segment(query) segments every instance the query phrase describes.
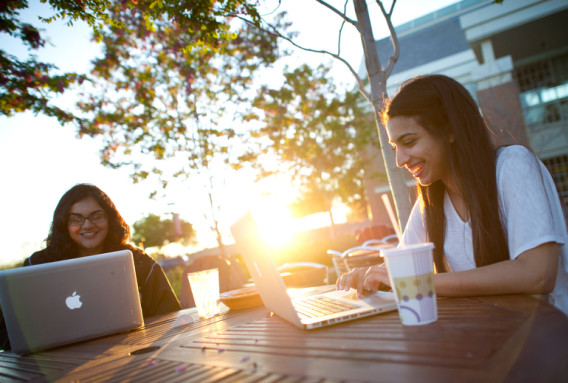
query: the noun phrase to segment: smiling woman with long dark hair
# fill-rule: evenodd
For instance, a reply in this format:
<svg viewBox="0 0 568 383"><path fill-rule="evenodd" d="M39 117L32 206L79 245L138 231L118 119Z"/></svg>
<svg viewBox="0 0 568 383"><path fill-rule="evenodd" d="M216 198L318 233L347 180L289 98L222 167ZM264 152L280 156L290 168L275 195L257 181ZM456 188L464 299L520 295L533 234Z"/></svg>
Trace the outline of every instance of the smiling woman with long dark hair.
<svg viewBox="0 0 568 383"><path fill-rule="evenodd" d="M96 186L87 184L77 184L63 195L55 209L49 234L46 240L46 248L34 254L26 260L26 264L32 264L43 263L83 256L85 252L89 252L77 237L73 237L73 233L79 230L96 232L103 225L105 233L96 244L96 251L99 253L125 249L134 250L133 246L128 244L130 237L130 229L109 197ZM93 208L100 207L91 211L100 211L106 219L95 224L90 220L85 220L78 225L71 225L69 221L73 214L72 209L78 202L93 201Z"/></svg>
<svg viewBox="0 0 568 383"><path fill-rule="evenodd" d="M413 78L402 84L398 93L387 104L383 117L391 146L396 152L397 166L406 168L417 181L419 196L413 208L403 235L403 242L407 244L434 242L435 287L438 296L464 296L514 294L545 294L554 305L568 315L568 236L563 212L553 179L543 163L526 147L518 145L496 148L491 143L490 132L474 100L465 88L455 80L443 75L426 75ZM358 269L340 277L337 282L337 288L377 289L381 284L389 285L388 273L384 265Z"/></svg>
<svg viewBox="0 0 568 383"><path fill-rule="evenodd" d="M121 250L131 250L133 256L141 302L144 317L152 316L180 310L181 307L162 268L142 250L129 244L130 236L130 228L119 213L111 199L101 190L96 186L88 184L78 184L65 193L60 200L55 210L49 234L46 240L46 248L33 254L24 261L24 266L34 265L70 259ZM0 348L9 350L9 344L2 317L0 320Z"/></svg>

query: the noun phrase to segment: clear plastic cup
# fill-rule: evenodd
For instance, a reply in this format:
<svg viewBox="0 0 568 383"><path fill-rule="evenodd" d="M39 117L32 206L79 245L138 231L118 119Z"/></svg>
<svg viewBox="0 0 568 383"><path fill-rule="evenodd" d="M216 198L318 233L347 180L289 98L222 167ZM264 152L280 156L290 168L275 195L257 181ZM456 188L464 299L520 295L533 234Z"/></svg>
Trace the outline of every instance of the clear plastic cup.
<svg viewBox="0 0 568 383"><path fill-rule="evenodd" d="M217 268L213 269L190 273L187 275L190 286L196 305L199 317L205 318L209 318L219 314L220 313L219 290L219 270Z"/></svg>

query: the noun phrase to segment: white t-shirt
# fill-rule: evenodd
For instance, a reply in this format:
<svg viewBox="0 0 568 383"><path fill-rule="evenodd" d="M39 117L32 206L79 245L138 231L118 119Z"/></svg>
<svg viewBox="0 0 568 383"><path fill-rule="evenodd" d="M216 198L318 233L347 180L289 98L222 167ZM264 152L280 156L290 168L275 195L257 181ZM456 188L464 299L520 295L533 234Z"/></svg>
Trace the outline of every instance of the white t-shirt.
<svg viewBox="0 0 568 383"><path fill-rule="evenodd" d="M562 245L560 249L561 253L555 287L550 296L550 302L568 315L568 245L568 235L563 212L553 179L544 165L533 153L523 146L514 145L498 149L496 172L500 214L509 250L510 258L514 259L524 252L545 243L554 242ZM451 271L462 271L476 268L473 251L471 223L462 221L446 193L444 200L444 210L446 218L446 229L444 245L444 255ZM412 210L403 237L404 243L409 244L427 241L427 233L418 200Z"/></svg>

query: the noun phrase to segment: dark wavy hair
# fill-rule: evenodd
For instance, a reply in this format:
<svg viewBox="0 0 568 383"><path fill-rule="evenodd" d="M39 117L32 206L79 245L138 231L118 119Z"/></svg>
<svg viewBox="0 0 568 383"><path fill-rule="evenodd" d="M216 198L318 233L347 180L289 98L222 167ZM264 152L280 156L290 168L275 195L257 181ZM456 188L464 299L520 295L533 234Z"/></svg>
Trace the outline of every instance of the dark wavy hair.
<svg viewBox="0 0 568 383"><path fill-rule="evenodd" d="M130 228L119 213L111 199L101 190L96 186L89 184L77 184L69 190L63 195L55 209L49 234L46 240L46 250L51 261L63 259L70 256L74 258L78 256L79 250L77 244L73 241L69 235L68 226L68 214L72 205L86 198L91 197L102 207L108 219L108 233L104 243L103 252L109 252L132 247L127 243L130 238Z"/></svg>
<svg viewBox="0 0 568 383"><path fill-rule="evenodd" d="M383 115L383 123L394 117L407 117L413 119L435 137L439 138L445 147L446 159L461 192L471 221L473 246L475 261L478 267L509 259L508 248L500 218L496 174L496 149L491 142L490 131L483 118L476 103L467 90L458 82L446 76L440 75L424 75L412 78L403 83L398 93L386 105ZM429 240L435 244L434 256L437 272L447 271L444 259L445 218L443 206L445 187L440 180L427 186L418 185L419 201L424 212Z"/></svg>

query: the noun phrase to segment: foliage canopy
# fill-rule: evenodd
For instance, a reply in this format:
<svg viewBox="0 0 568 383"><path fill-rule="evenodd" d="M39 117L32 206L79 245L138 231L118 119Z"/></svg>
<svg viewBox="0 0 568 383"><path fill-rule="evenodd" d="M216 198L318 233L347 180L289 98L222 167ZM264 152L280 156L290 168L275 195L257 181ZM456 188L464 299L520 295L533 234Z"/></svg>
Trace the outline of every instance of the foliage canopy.
<svg viewBox="0 0 568 383"><path fill-rule="evenodd" d="M253 161L263 176L268 176L275 172L282 172L292 175L301 190L301 198L294 206L294 212L298 217L321 211L330 211L333 199L338 198L361 214L366 212L367 200L364 184L365 172L368 176L372 171L363 154L368 144L379 145L372 117L363 109L364 101L358 92L343 91L341 94L330 79L328 67L321 65L316 68L303 65L297 68L285 71L283 84L279 89L262 85L253 103L253 112L248 118L263 121L258 129L252 131L252 138L257 138L255 147L245 155L241 157L242 161ZM269 154L275 156L281 165L278 169L267 168L261 158Z"/></svg>
<svg viewBox="0 0 568 383"><path fill-rule="evenodd" d="M165 187L171 178L189 177L193 171L206 169L216 156L223 156L225 162L229 161L229 148L236 135L235 124L236 114L228 107L243 102L257 71L274 63L280 55L275 36L267 35L254 26L257 15L255 8L241 2L229 1L164 2L161 13L148 21L148 12L156 2L143 7L141 0L136 7L118 3L108 11L113 22L99 30L104 54L93 62L92 87L83 94L79 107L87 116L79 122L79 135L103 136L105 141L102 151L103 164L112 167L130 166L133 179L137 182L152 175L159 177ZM231 17L236 13L244 13L254 22L244 23Z"/></svg>
<svg viewBox="0 0 568 383"><path fill-rule="evenodd" d="M181 219L179 221L179 226L177 230L173 219L168 219L162 220L158 215L150 214L145 217L135 222L132 227L133 228L132 241L137 245L141 244L145 247L161 247L169 243L179 242L184 245L188 245L194 242L196 234L191 223Z"/></svg>
<svg viewBox="0 0 568 383"><path fill-rule="evenodd" d="M250 161L263 177L279 172L291 173L302 190L302 198L295 205L298 215L330 209L333 198L337 197L362 212L366 203L363 179L373 173L363 152L366 145L377 145L378 139L356 92L338 93L329 79L326 67L286 69L282 88L264 86L255 95L256 75L287 53L278 46L278 37L294 38L294 33L285 34L290 25L282 16L276 18L270 30L279 30L279 35L260 29L261 21L256 1L222 0L41 0L52 5L54 16L42 20L66 19L70 24L78 20L86 21L93 29L93 37L102 44L102 55L94 60L92 73L88 76L69 73L53 76L54 65L39 62L33 55L28 62L22 62L1 51L0 59L4 60L0 74L0 113L7 115L28 110L55 116L63 123L74 121L80 134L104 139L100 160L108 167L129 167L134 182L157 176L165 187L171 179L189 177L196 172L205 171L217 160L240 167ZM9 0L5 8L0 8L0 31L21 37L34 51L44 43L37 29L18 21L18 11L28 6L27 0ZM75 83L82 83L79 105L81 115L61 110L48 103L54 92L63 92ZM284 162L280 169L266 168L263 160L268 154ZM251 134L238 128L249 121L255 128ZM256 150L241 151L247 146Z"/></svg>
<svg viewBox="0 0 568 383"><path fill-rule="evenodd" d="M30 110L36 114L41 113L58 119L60 123L72 122L74 115L58 107L51 102L55 95L62 93L76 83L80 84L84 81L85 77L76 73L69 73L57 74L57 67L53 64L42 62L33 53L27 59L21 59L5 51L0 49L0 115L10 117L17 113ZM38 28L31 24L22 22L19 18L19 12L28 7L28 2L24 0L5 0L0 5L0 37L4 34L21 41L31 52L35 52L46 44ZM69 10L68 16L73 20L80 19L95 19L97 11L86 6L85 8L79 7L73 2L69 2L68 6Z"/></svg>

